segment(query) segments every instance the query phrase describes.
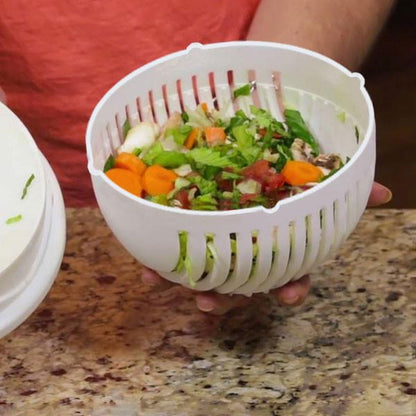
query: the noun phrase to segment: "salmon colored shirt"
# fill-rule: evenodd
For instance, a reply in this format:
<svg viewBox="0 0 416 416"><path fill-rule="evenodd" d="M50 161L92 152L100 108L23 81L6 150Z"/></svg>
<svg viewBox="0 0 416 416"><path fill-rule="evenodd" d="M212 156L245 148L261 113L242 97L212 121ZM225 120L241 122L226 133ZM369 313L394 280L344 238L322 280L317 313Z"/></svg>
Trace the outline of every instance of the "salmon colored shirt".
<svg viewBox="0 0 416 416"><path fill-rule="evenodd" d="M1 2L0 25L0 85L6 93L8 106L21 118L33 135L40 149L49 161L58 177L67 206L93 205L95 201L86 165L85 146L85 130L92 109L106 91L129 72L156 58L184 48L192 42L210 43L214 42L244 39L258 4L259 0L96 0L6 0Z"/></svg>

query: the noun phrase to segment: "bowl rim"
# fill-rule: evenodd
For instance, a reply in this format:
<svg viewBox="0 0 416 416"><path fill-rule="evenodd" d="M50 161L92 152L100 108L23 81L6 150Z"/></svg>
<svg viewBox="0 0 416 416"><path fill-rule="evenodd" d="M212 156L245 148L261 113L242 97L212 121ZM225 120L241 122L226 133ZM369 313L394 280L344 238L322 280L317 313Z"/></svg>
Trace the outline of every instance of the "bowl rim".
<svg viewBox="0 0 416 416"><path fill-rule="evenodd" d="M333 183L347 171L353 168L356 162L372 140L372 134L375 130L375 122L374 107L368 92L365 87L365 80L362 74L351 71L331 58L317 52L304 48L283 43L259 41L227 41L207 44L192 43L185 49L162 56L132 71L112 86L102 97L91 114L86 131L86 145L88 170L92 178L99 177L103 180L105 184L121 195L144 206L166 212L195 216L216 216L220 217L240 214L259 213L274 214L283 206L310 196ZM115 184L106 176L102 170L96 169L93 165L92 149L91 145L93 124L101 109L105 104L118 89L122 85L131 79L153 67L170 60L187 55L197 49L206 50L220 48L236 47L244 47L261 46L299 52L310 56L322 61L340 71L349 78L358 80L358 86L366 104L369 116L369 122L363 138L360 143L358 148L345 166L323 182L316 185L311 188L293 196L278 201L276 205L271 208L261 206L223 211L209 211L189 210L166 206L152 202L129 193Z"/></svg>

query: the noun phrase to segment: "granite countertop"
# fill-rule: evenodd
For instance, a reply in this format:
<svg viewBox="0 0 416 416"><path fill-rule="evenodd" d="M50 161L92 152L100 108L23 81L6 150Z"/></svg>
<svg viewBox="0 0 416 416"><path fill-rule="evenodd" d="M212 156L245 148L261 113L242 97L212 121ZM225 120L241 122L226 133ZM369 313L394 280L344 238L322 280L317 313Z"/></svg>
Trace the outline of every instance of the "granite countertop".
<svg viewBox="0 0 416 416"><path fill-rule="evenodd" d="M50 293L34 314L15 331L0 341L0 415L120 415L125 416L200 415L318 415L379 416L416 415L416 211L373 210L366 213L355 232L335 258L312 274L314 287L306 303L295 309L280 308L263 295L252 307L232 312L223 317L210 316L197 311L189 291L178 287L160 293L139 284L140 265L127 254L113 237L97 209L68 209L68 242L60 273Z"/></svg>

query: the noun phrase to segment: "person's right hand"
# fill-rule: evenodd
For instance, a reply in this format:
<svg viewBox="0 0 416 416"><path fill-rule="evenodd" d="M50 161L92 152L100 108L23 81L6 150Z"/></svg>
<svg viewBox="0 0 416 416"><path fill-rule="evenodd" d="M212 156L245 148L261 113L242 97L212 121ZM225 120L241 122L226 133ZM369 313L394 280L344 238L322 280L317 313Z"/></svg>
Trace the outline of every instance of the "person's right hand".
<svg viewBox="0 0 416 416"><path fill-rule="evenodd" d="M392 198L392 192L386 187L376 182L374 182L370 195L367 206L369 207L373 207L382 205L388 203Z"/></svg>

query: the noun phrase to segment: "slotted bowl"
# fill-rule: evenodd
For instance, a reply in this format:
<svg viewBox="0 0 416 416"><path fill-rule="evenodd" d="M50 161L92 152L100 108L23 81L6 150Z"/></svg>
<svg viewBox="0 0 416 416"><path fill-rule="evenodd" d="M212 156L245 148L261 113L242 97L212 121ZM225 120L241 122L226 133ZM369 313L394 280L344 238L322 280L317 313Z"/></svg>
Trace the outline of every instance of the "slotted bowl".
<svg viewBox="0 0 416 416"><path fill-rule="evenodd" d="M326 57L304 49L282 44L251 42L229 42L206 45L192 44L186 49L154 61L129 74L106 93L92 113L86 135L88 166L97 200L104 218L118 240L137 260L169 280L200 291L213 290L221 293L250 295L279 287L308 273L331 256L354 229L365 208L373 182L375 165L375 124L373 107L361 75L350 71ZM282 120L278 97L280 93L286 106L299 110L317 139L324 153L339 153L348 163L334 175L305 192L280 201L271 209L259 207L229 211L210 212L186 210L158 205L130 194L111 182L102 172L106 160L124 140L122 125L127 120L133 125L140 121L153 121L162 125L173 112L195 108L198 103L205 102L211 107L227 109L229 116L240 107L249 113L249 104L254 104L268 110L277 118ZM191 266L181 273L174 271L180 255L179 234L187 233L186 253ZM250 96L240 98L231 105L233 89L255 80L256 87ZM212 240L215 254L213 265L209 272L205 272L208 235ZM236 254L231 251L231 238L236 239ZM276 83L276 72L280 73L281 87ZM253 240L257 246L254 254Z"/></svg>

